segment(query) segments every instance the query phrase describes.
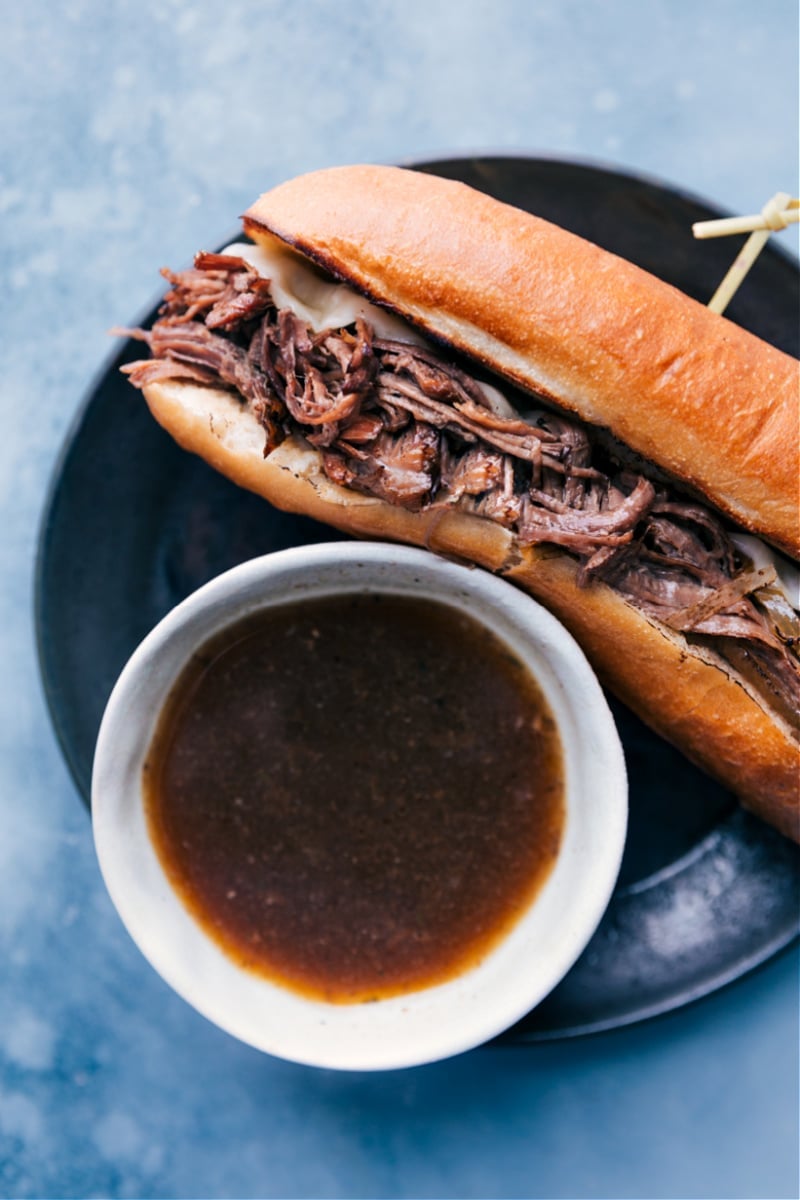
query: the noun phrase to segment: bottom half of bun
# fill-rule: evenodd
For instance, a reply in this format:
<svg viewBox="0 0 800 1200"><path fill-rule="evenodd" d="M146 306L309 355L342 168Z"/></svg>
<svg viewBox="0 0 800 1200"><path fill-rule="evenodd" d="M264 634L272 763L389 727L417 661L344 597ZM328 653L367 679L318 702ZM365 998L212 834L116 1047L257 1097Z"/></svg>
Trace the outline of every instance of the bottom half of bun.
<svg viewBox="0 0 800 1200"><path fill-rule="evenodd" d="M231 392L185 382L165 381L145 386L145 397L155 418L183 448L198 455L237 484L262 496L278 508L310 516L352 535L414 544L491 570L527 591L554 613L575 636L603 682L649 726L731 790L746 807L800 843L800 745L785 722L721 659L641 612L603 582L577 587L577 562L553 546L520 548L513 533L490 521L453 508L412 512L338 486L325 477L317 450L291 437L265 458L263 454L265 432L254 416Z"/></svg>

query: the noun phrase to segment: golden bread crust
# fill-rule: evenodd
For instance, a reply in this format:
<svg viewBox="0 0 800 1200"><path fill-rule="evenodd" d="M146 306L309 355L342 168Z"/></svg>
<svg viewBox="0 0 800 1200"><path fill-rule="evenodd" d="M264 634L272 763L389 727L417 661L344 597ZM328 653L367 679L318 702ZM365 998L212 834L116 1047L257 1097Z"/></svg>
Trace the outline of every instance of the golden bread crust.
<svg viewBox="0 0 800 1200"><path fill-rule="evenodd" d="M252 236L275 235L356 288L528 390L547 397L591 423L609 429L615 437L704 496L742 526L800 558L800 364L641 269L549 223L501 203L459 183L399 168L357 166L326 169L290 181L263 195L245 214L245 229Z"/></svg>
<svg viewBox="0 0 800 1200"><path fill-rule="evenodd" d="M416 544L490 569L529 592L554 612L573 633L605 683L662 736L676 744L687 756L731 788L747 807L800 842L800 747L781 723L768 713L729 672L689 651L685 639L644 616L602 582L580 590L575 581L576 562L551 547L519 550L513 535L491 521L452 510L412 513L337 486L323 475L319 453L296 438L289 439L264 459L264 432L251 411L230 392L176 380L150 384L143 389L152 414L185 449L195 453L239 485L264 497L277 507L311 516L353 535Z"/></svg>
<svg viewBox="0 0 800 1200"><path fill-rule="evenodd" d="M800 745L781 721L762 707L729 667L689 645L682 636L646 616L601 581L581 590L576 584L576 561L548 548L526 548L504 577L528 590L558 617L581 645L603 683L659 735L679 747L689 759L726 785L749 809L800 843Z"/></svg>

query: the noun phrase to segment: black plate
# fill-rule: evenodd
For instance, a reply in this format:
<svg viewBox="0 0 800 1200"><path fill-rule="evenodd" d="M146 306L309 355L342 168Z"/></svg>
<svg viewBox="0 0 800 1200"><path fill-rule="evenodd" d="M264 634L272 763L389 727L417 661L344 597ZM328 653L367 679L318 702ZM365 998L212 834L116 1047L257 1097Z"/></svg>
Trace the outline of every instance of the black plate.
<svg viewBox="0 0 800 1200"><path fill-rule="evenodd" d="M182 451L153 422L139 396L119 374L119 365L140 355L140 346L123 343L88 395L57 466L41 529L37 576L36 615L41 668L53 722L75 782L87 803L94 745L102 711L118 673L138 642L170 608L199 586L238 562L284 547L342 537L311 520L285 515L237 488ZM582 958L551 996L504 1037L519 1043L609 1029L677 1007L738 977L788 944L799 930L798 848L737 808L729 794L690 765L619 705L614 705L632 782L630 831L619 884L601 926ZM416 164L421 170L460 180L551 219L640 264L705 303L731 261L735 248L730 239L697 243L690 234L692 221L720 215L715 209L663 185L592 165L533 158L483 157ZM768 246L728 312L733 319L797 357L798 268L789 258Z"/></svg>

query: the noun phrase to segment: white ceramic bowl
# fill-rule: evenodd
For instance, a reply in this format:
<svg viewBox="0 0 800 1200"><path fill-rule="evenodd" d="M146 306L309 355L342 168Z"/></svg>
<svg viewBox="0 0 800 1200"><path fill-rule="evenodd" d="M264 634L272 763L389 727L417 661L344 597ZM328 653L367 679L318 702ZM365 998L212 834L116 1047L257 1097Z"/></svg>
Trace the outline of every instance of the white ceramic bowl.
<svg viewBox="0 0 800 1200"><path fill-rule="evenodd" d="M99 734L92 783L93 826L100 865L113 902L138 947L167 982L207 1018L245 1042L281 1058L330 1068L389 1069L440 1059L482 1043L516 1022L548 994L583 951L605 910L618 873L626 833L627 791L624 759L614 723L597 680L576 643L556 619L521 591L481 570L462 567L422 551L392 545L351 543L305 546L253 560L222 575L186 599L151 632L129 660L109 700ZM565 759L566 815L561 848L554 867L529 909L480 966L442 985L367 1004L329 1004L310 1000L237 967L200 928L173 891L148 836L141 785L143 763L163 701L195 649L228 624L263 607L298 599L365 590L432 598L465 611L491 628L528 666L538 680L559 727Z"/></svg>

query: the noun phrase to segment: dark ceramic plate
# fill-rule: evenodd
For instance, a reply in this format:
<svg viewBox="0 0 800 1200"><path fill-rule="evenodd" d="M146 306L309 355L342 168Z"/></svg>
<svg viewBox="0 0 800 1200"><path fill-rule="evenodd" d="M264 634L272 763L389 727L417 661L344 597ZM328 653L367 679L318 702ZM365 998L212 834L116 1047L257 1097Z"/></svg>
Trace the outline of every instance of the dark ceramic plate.
<svg viewBox="0 0 800 1200"><path fill-rule="evenodd" d="M94 745L102 711L117 675L136 645L168 610L201 584L243 560L285 547L342 536L312 521L283 514L237 488L179 449L157 426L117 368L141 354L136 344L123 344L89 393L58 464L42 526L38 562L36 612L41 668L54 725L76 784L87 803ZM799 931L798 848L737 808L730 794L693 768L621 706L615 705L632 783L630 831L619 884L601 926L581 959L551 996L505 1036L515 1042L555 1038L612 1028L678 1007L733 980L785 947ZM416 164L424 171L461 180L552 220L649 269L705 303L732 260L732 241L695 242L691 222L720 214L703 203L656 183L592 165L543 159L486 156ZM769 246L729 309L731 318L797 357L798 270L791 260Z"/></svg>

